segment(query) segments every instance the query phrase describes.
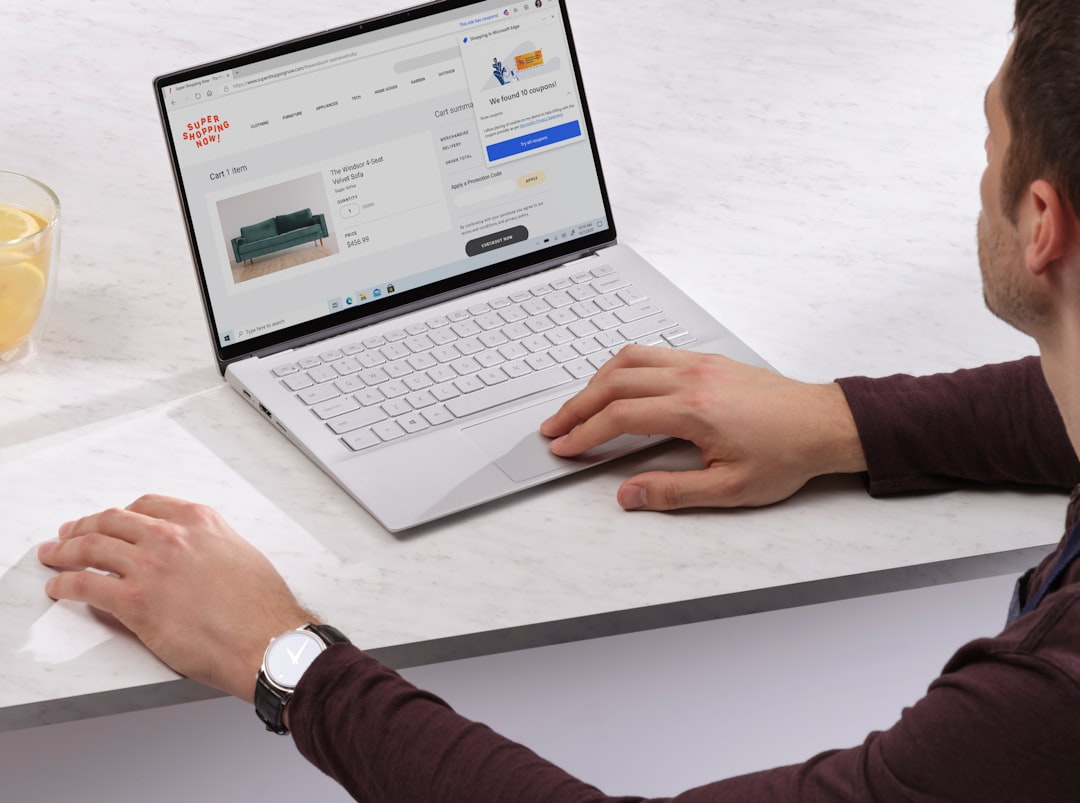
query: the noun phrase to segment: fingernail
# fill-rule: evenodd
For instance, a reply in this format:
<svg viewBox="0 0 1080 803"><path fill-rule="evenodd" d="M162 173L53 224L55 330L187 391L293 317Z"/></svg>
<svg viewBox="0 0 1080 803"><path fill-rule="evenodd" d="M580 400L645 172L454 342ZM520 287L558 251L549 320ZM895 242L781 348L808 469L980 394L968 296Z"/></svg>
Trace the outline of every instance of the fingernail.
<svg viewBox="0 0 1080 803"><path fill-rule="evenodd" d="M643 486L629 485L623 488L619 495L619 501L622 507L627 510L632 510L645 508L647 503L646 496L646 491Z"/></svg>
<svg viewBox="0 0 1080 803"><path fill-rule="evenodd" d="M69 521L64 523L59 527L58 534L60 538L65 537L67 533L71 530L75 523L74 521Z"/></svg>
<svg viewBox="0 0 1080 803"><path fill-rule="evenodd" d="M554 439L550 442L549 447L553 452L557 452L559 447L561 447L566 438L565 435Z"/></svg>
<svg viewBox="0 0 1080 803"><path fill-rule="evenodd" d="M49 597L55 599L54 594L54 589L57 582L57 577L53 577L46 581L44 589Z"/></svg>

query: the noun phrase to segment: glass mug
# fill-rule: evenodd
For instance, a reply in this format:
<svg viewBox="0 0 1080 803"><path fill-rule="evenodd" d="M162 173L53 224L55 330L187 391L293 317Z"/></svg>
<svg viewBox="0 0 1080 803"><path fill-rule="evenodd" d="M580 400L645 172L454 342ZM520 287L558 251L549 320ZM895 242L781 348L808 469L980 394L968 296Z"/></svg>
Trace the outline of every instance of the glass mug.
<svg viewBox="0 0 1080 803"><path fill-rule="evenodd" d="M56 287L60 224L60 204L52 190L34 179L20 174L0 171L0 373L32 357L44 332Z"/></svg>

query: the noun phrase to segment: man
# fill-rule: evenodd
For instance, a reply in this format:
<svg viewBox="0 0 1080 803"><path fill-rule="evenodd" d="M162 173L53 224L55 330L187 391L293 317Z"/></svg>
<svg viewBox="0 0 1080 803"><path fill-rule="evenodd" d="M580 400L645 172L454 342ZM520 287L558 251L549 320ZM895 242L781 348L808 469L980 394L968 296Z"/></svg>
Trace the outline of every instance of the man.
<svg viewBox="0 0 1080 803"><path fill-rule="evenodd" d="M1080 437L1080 217L1080 4L1075 0L1016 0L1016 40L985 97L989 129L978 238L986 301L999 316L1036 338L1043 357L941 377L843 381L838 385L808 386L711 357L638 348L625 350L543 427L558 454L575 454L621 431L661 431L697 442L705 460L701 472L635 476L618 493L623 507L661 509L686 505L767 504L792 493L811 475L835 471L868 471L873 492L945 487L958 482L1029 482L1063 487L1080 479L1075 453ZM470 722L325 629L289 635L314 619L298 605L273 567L208 508L161 497L144 497L125 510L108 510L62 526L58 540L40 547L40 559L63 570L46 585L49 596L84 601L113 613L175 670L256 703L265 722L291 729L299 750L363 801L602 801L605 795L480 725ZM1080 725L1080 565L1070 559L1080 548L1080 527L1019 587L1012 621L1000 635L963 646L928 690L887 732L870 734L861 746L822 754L805 763L709 784L678 796L680 801L997 801L1067 801L1080 797ZM259 669L269 639L277 639L266 654L305 668L288 700L270 693ZM312 662L301 658L315 637L328 645ZM1069 530L1080 516L1080 500L1069 508Z"/></svg>

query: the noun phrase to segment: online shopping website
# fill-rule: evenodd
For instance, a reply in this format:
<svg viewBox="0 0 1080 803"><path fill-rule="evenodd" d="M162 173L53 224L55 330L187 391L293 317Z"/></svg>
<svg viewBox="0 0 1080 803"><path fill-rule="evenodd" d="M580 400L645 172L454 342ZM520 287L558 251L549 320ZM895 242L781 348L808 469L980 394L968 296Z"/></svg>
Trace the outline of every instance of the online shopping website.
<svg viewBox="0 0 1080 803"><path fill-rule="evenodd" d="M163 88L163 97L221 344L226 346L329 315L608 227L561 14L556 0L531 0L508 7L481 4Z"/></svg>

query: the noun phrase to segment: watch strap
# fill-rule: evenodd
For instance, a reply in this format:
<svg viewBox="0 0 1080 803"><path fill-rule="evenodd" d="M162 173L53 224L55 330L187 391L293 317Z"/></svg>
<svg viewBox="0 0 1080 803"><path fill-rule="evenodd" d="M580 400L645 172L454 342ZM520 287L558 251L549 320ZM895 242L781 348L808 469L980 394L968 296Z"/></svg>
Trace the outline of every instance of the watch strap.
<svg viewBox="0 0 1080 803"><path fill-rule="evenodd" d="M261 666L257 678L254 700L256 713L268 731L281 735L287 734L288 730L283 721L284 709L294 692L280 689L270 682L266 675L265 668ZM309 623L297 630L306 630L318 636L327 647L335 643L350 643L348 638L339 630L329 625Z"/></svg>

